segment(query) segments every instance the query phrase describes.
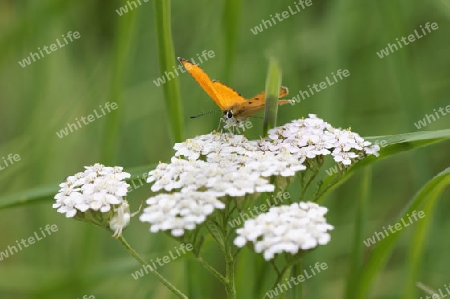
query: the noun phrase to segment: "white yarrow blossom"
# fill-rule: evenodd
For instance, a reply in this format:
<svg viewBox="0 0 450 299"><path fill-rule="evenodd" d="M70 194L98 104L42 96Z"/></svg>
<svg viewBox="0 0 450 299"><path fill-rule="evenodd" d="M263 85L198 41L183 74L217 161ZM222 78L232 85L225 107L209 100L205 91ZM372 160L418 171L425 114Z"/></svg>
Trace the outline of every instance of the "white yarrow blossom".
<svg viewBox="0 0 450 299"><path fill-rule="evenodd" d="M176 152L170 163L160 163L155 170L150 171L147 182L153 183L152 191L156 192L161 190L170 191L207 191L219 197L224 196L242 196L253 193L274 191L274 185L268 182L268 178L272 176L294 176L297 171L305 170L307 168L302 164L303 160L299 159L287 151L280 151L276 153L264 150L260 148L257 141L250 141L241 135L212 133L189 139L182 143L175 144L174 148Z"/></svg>
<svg viewBox="0 0 450 299"><path fill-rule="evenodd" d="M252 242L257 253L263 252L265 260L270 260L277 254L284 252L295 255L301 250L305 250L312 249L319 245L326 245L330 240L330 235L326 232L335 228L326 222L324 215L327 213L328 209L312 202L301 202L271 208L267 212L245 222L243 227L237 230L238 235L234 241L234 244L239 247L243 247L248 242Z"/></svg>
<svg viewBox="0 0 450 299"><path fill-rule="evenodd" d="M373 145L368 141L366 141L356 133L346 130L334 128L329 124L325 122L314 114L310 114L308 118L296 120L282 126L269 130L269 137L260 142L260 147L266 150L274 152L278 152L282 150L288 151L295 157L305 159L313 159L318 156L325 156L331 154L336 162L348 165L352 164L352 159L356 159L368 155L373 155L377 156L380 149L378 145Z"/></svg>
<svg viewBox="0 0 450 299"><path fill-rule="evenodd" d="M245 136L229 134L213 133L199 136L174 145L175 153L170 163L161 163L153 170L149 172L147 182L152 184L151 191L156 192L166 191L173 194L161 194L148 200L147 215L140 217L142 221L152 222L152 231L165 230L171 230L173 235L183 235L183 229L191 229L207 217L197 218L197 222L184 222L182 215L173 216L170 208L165 208L161 205L174 205L174 199L179 198L199 197L202 192L208 197L241 197L251 194L274 191L275 187L271 182L286 182L290 180L279 177L293 177L297 172L307 170L304 164L312 165L311 161L319 156L331 155L337 162L347 165L352 164L352 160L370 154L378 155L379 147L366 141L357 134L347 130L336 129L321 119L311 114L308 118L294 121L283 126L269 130L269 136L261 140L248 140ZM162 199L162 203L155 203L154 198ZM302 246L309 245L310 238Z"/></svg>
<svg viewBox="0 0 450 299"><path fill-rule="evenodd" d="M184 235L184 231L195 229L197 225L205 221L207 217L216 209L221 209L225 208L225 204L218 200L214 194L207 192L186 191L169 194L160 194L150 198L146 202L148 205L140 217L140 221L151 223L150 231L154 233L160 231L170 231L173 236L178 237Z"/></svg>
<svg viewBox="0 0 450 299"><path fill-rule="evenodd" d="M106 215L112 215L110 226L115 232L115 236L119 235L124 227L128 225L129 221L129 207L127 201L122 198L126 196L129 185L124 180L130 177L130 174L122 171L123 167L107 167L98 163L91 166L86 166L86 171L78 173L72 176L67 177L66 181L60 184L60 191L55 195L56 203L53 204L53 208L57 208L57 211L64 214L69 218L73 217L79 212L83 213L89 210L96 211L103 213L109 213Z"/></svg>

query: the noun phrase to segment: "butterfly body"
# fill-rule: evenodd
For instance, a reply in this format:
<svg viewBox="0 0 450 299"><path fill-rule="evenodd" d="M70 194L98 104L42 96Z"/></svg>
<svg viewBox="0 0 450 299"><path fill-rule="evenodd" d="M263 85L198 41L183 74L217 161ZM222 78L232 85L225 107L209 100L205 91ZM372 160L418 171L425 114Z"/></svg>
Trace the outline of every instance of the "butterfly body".
<svg viewBox="0 0 450 299"><path fill-rule="evenodd" d="M180 62L205 91L214 101L222 111L223 114L222 119L226 125L225 127L230 127L240 125L242 121L265 107L265 92L262 92L250 99L246 99L237 92L228 86L218 81L212 80L209 77L200 67L182 58L178 58ZM280 87L279 98L286 96L289 90L285 87ZM281 100L277 103L280 105L291 103L291 100Z"/></svg>

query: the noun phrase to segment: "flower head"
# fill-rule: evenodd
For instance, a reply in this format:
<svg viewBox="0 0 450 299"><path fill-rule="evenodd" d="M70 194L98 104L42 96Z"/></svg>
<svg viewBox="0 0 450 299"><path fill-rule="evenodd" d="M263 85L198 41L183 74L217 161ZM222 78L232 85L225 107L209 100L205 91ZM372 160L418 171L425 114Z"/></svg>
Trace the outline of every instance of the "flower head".
<svg viewBox="0 0 450 299"><path fill-rule="evenodd" d="M106 212L110 211L111 206L121 204L123 200L123 196L127 195L127 189L130 185L122 180L130 177L130 173L122 172L122 167L107 167L98 163L92 166L87 166L85 171L68 177L65 182L61 183L59 192L55 195L56 203L52 206L58 209L58 212L63 213L69 218L75 216L77 211L84 212L90 209L97 211Z"/></svg>
<svg viewBox="0 0 450 299"><path fill-rule="evenodd" d="M141 216L141 221L147 221L152 223L152 231L165 230L171 229L173 235L181 235L183 229L191 229L196 226L191 222L184 222L182 215L173 216L170 209L161 208L162 204L175 205L176 200L186 198L194 202L204 193L205 198L234 197L240 197L263 192L273 192L276 188L274 183L283 188L297 172L306 170L305 164L312 167L317 172L324 159L315 159L321 156L331 155L340 164L349 165L356 159L371 154L378 155L379 147L366 141L357 134L348 130L337 129L315 115L311 114L308 118L293 121L285 125L269 130L269 136L261 140L248 140L245 136L229 134L212 133L195 137L174 145L175 153L170 163L161 163L153 170L149 172L147 182L152 183L151 190L155 192L166 191L172 194L161 194L148 200L147 216ZM202 223L207 217L200 217L195 224ZM302 250L309 244L310 239L302 246ZM159 199L162 203L155 202L155 198ZM167 220L164 213L168 213Z"/></svg>
<svg viewBox="0 0 450 299"><path fill-rule="evenodd" d="M98 163L91 166L86 166L84 172L80 172L72 176L67 177L66 181L60 184L60 190L55 196L56 202L52 205L59 212L64 214L69 218L75 217L85 219L85 213L88 212L94 215L98 212L105 215L96 215L100 225L103 220L107 222L111 220L110 227L115 231L115 235L120 235L121 231L129 222L126 215L129 215L129 207L127 201L122 197L126 196L129 185L124 180L130 177L130 174L122 171L122 167L107 167Z"/></svg>
<svg viewBox="0 0 450 299"><path fill-rule="evenodd" d="M212 194L207 192L186 191L169 194L160 194L150 198L146 202L148 205L139 219L143 222L147 222L151 223L150 232L167 231L171 231L171 235L178 237L183 235L185 230L192 230L199 224L205 221L207 217L216 209L222 209L226 206Z"/></svg>
<svg viewBox="0 0 450 299"><path fill-rule="evenodd" d="M160 190L171 191L204 191L211 192L216 196L243 196L247 194L262 192L270 192L274 190L274 185L270 184L267 179L272 176L293 176L298 171L306 169L300 160L287 151L275 153L261 149L256 141L249 141L244 136L238 135L212 133L194 138L182 143L178 143L173 147L177 150L170 164L160 163L155 170L150 171L147 182L153 183L151 190L155 192Z"/></svg>
<svg viewBox="0 0 450 299"><path fill-rule="evenodd" d="M356 133L349 130L344 130L335 128L313 114L310 114L308 118L296 120L282 126L269 130L269 137L260 142L260 147L273 152L288 151L295 157L303 159L313 159L318 156L332 155L336 162L348 165L352 164L352 159L356 159L368 155L374 155L378 156L379 146L366 141Z"/></svg>
<svg viewBox="0 0 450 299"><path fill-rule="evenodd" d="M314 248L319 245L326 245L330 240L330 235L326 232L334 228L328 224L324 216L328 209L312 202L302 202L272 208L266 213L258 215L256 218L248 220L244 223L244 227L237 230L238 235L234 241L234 244L239 247L243 247L248 242L253 242L256 253L264 252L264 258L268 260L272 259L277 254L284 252L295 255L301 250L306 250Z"/></svg>

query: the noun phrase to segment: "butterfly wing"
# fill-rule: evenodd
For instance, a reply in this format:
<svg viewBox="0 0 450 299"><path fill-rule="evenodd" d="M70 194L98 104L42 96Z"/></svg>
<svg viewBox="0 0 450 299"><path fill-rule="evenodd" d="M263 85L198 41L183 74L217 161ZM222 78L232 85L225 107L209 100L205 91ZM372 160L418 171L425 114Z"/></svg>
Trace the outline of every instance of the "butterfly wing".
<svg viewBox="0 0 450 299"><path fill-rule="evenodd" d="M219 81L213 80L213 86L216 92L221 98L223 102L223 107L225 108L221 110L228 110L232 108L233 107L239 106L244 104L248 101L237 92L228 86L224 84Z"/></svg>
<svg viewBox="0 0 450 299"><path fill-rule="evenodd" d="M220 108L222 110L226 110L226 102L222 96L216 91L212 81L209 77L200 67L193 63L182 58L178 58L179 61L203 89L214 101Z"/></svg>
<svg viewBox="0 0 450 299"><path fill-rule="evenodd" d="M239 120L247 117L261 110L265 107L265 92L263 91L257 95L247 101L241 105L235 108L234 113L234 117ZM281 86L278 97L281 98L288 94L288 88ZM277 105L281 105L291 103L291 100L280 100Z"/></svg>

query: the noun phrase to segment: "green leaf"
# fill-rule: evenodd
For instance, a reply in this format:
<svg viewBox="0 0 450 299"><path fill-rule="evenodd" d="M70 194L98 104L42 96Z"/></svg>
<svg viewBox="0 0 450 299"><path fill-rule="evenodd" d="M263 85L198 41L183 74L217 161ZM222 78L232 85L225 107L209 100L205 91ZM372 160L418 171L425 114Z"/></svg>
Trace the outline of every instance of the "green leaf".
<svg viewBox="0 0 450 299"><path fill-rule="evenodd" d="M265 112L263 126L263 135L266 136L269 129L274 128L276 125L278 106L278 97L281 84L281 77L282 79L281 70L277 61L273 58L269 58L269 67L266 79L265 94L266 94L265 103Z"/></svg>
<svg viewBox="0 0 450 299"><path fill-rule="evenodd" d="M171 4L170 0L159 0L154 2L156 29L158 40L160 70L161 74L171 71L177 66L176 62L171 29ZM184 132L182 107L179 84L179 78L176 76L162 85L164 91L166 107L169 115L171 134L172 139L176 142L180 142L184 140Z"/></svg>
<svg viewBox="0 0 450 299"><path fill-rule="evenodd" d="M239 30L240 18L242 7L242 0L228 0L224 2L224 12L223 16L222 29L224 33L225 42L224 63L225 61L224 82L229 82L231 77L232 70L232 66L234 65L235 50L238 43L238 34Z"/></svg>
<svg viewBox="0 0 450 299"><path fill-rule="evenodd" d="M437 194L432 190L426 195L427 199L422 209L426 216L414 225L414 238L411 239L411 244L409 247L409 251L406 263L408 267L407 271L408 275L405 285L405 289L403 293L403 298L407 299L412 298L418 298L417 291L418 290L417 283L420 279L420 273L422 262L424 256L423 253L424 247L427 243L426 241L427 235L433 219L434 209L438 201L439 193Z"/></svg>
<svg viewBox="0 0 450 299"><path fill-rule="evenodd" d="M370 298L369 294L370 288L376 276L381 270L386 263L395 245L405 229L398 230L394 233L379 241L375 246L367 260L362 273L361 273L359 282L353 286L358 289L356 298ZM444 188L450 185L450 168L447 168L432 179L418 192L399 215L397 223L406 218L415 211L419 211L422 206L428 206L427 211L430 207L429 205L433 206L439 195L443 192ZM414 222L414 225L423 226L427 226L427 221L431 221L432 216L425 214L424 218L418 218L417 222ZM415 245L419 247L424 245L424 243ZM413 251L421 252L417 248ZM418 258L413 253L414 259ZM413 279L418 275L415 273ZM421 236L421 240L425 239Z"/></svg>
<svg viewBox="0 0 450 299"><path fill-rule="evenodd" d="M355 298L356 293L356 289L354 286L358 284L360 274L363 268L364 247L362 246L367 220L369 205L369 199L371 192L372 169L369 165L364 171L362 179L360 194L356 203L354 232L353 247L351 255L349 274L348 276L346 288L346 294L344 298L349 299Z"/></svg>

